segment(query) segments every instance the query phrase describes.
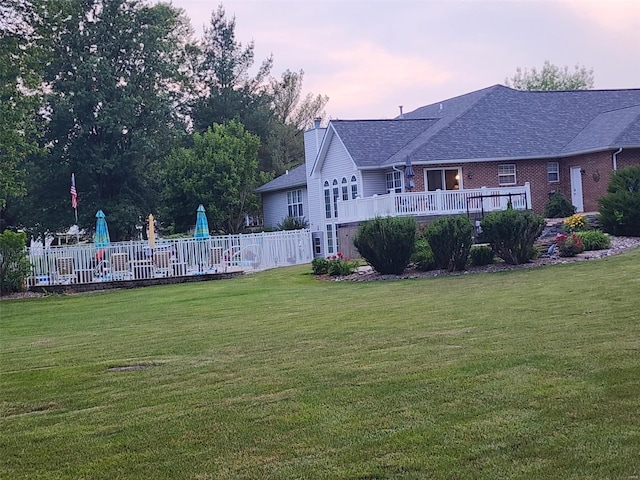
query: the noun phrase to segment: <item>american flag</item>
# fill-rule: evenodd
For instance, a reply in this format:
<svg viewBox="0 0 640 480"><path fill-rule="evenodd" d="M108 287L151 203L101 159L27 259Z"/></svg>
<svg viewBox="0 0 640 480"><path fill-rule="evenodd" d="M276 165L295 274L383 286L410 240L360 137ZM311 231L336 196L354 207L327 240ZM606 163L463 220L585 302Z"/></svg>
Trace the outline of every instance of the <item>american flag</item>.
<svg viewBox="0 0 640 480"><path fill-rule="evenodd" d="M70 186L71 200L72 208L76 209L78 205L78 200L76 188L75 183L75 177L73 173L72 172L71 179L71 188Z"/></svg>

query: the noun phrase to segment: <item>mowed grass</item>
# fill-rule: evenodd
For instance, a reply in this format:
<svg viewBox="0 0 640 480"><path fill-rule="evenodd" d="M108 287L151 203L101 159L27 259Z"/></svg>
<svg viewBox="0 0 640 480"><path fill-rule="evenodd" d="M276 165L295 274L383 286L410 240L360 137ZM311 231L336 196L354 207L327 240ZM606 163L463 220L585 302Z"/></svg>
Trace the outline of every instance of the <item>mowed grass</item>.
<svg viewBox="0 0 640 480"><path fill-rule="evenodd" d="M0 302L0 479L380 479L384 478L509 479L628 479L640 476L640 249L629 253L601 260L499 273L381 282L325 282L312 278L307 267L283 268L230 280L70 296Z"/></svg>

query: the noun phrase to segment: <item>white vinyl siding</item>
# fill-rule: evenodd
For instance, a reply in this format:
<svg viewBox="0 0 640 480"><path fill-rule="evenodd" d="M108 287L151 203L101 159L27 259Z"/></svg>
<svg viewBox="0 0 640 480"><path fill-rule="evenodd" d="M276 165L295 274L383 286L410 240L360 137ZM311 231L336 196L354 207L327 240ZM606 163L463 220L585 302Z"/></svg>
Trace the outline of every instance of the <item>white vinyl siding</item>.
<svg viewBox="0 0 640 480"><path fill-rule="evenodd" d="M500 186L514 185L517 183L516 176L516 168L515 164L502 164L498 166L498 182Z"/></svg>
<svg viewBox="0 0 640 480"><path fill-rule="evenodd" d="M289 215L288 194L290 192L282 191L262 193L262 208L264 219L264 225L267 227L274 227L281 223L284 218ZM306 188L295 190L300 192L300 211L308 211L308 200Z"/></svg>

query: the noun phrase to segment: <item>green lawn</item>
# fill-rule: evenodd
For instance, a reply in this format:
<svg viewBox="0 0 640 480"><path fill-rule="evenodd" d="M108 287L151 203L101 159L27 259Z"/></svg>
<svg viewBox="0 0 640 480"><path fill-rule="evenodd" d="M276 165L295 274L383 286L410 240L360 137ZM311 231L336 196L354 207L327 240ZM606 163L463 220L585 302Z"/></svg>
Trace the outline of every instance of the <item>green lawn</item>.
<svg viewBox="0 0 640 480"><path fill-rule="evenodd" d="M308 266L279 269L229 280L70 296L0 302L0 479L379 479L383 478L510 479L628 479L640 477L640 249L625 254L605 259L509 272L383 282L323 282L311 277ZM116 370L130 365L144 368Z"/></svg>

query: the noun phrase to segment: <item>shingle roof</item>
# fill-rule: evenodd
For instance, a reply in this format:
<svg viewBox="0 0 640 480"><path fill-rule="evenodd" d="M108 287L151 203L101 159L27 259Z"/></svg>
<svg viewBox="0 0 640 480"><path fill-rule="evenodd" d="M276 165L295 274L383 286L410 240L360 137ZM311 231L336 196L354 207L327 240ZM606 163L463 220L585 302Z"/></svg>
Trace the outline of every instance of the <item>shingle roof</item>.
<svg viewBox="0 0 640 480"><path fill-rule="evenodd" d="M394 154L417 136L433 125L438 119L399 119L395 120L337 120L330 122L358 167L377 166L385 162Z"/></svg>
<svg viewBox="0 0 640 480"><path fill-rule="evenodd" d="M304 164L303 164L261 186L256 189L256 192L261 193L282 190L298 186L306 186L307 182L306 177L306 169Z"/></svg>
<svg viewBox="0 0 640 480"><path fill-rule="evenodd" d="M403 164L407 156L416 164L442 161L562 156L594 150L611 148L619 144L640 146L640 128L637 109L640 105L640 89L618 90L544 91L518 91L499 85L491 87L420 108L404 115L403 119L384 121L341 121L336 131L356 163L360 168ZM423 120L425 123L412 123L411 120ZM398 135L397 139L389 140L394 134Z"/></svg>

